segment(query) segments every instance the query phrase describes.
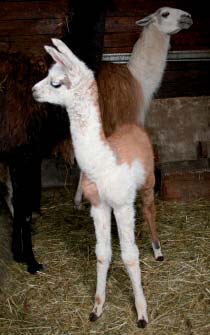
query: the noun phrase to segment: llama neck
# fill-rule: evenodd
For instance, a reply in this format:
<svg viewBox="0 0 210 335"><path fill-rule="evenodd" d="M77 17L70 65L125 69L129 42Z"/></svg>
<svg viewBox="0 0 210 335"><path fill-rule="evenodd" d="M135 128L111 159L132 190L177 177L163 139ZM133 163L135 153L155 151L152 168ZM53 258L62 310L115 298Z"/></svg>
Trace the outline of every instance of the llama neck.
<svg viewBox="0 0 210 335"><path fill-rule="evenodd" d="M72 139L77 161L80 168L91 180L96 181L106 169L107 164L111 167L116 164L116 159L107 142L103 131L102 126L99 109L97 94L95 91L96 87L94 87L94 95L91 88L83 94L74 105L73 107L66 108L69 115ZM104 169L101 169L102 165Z"/></svg>
<svg viewBox="0 0 210 335"><path fill-rule="evenodd" d="M142 33L140 37L135 44L128 64L128 68L136 79L140 82L144 95L145 104L145 108L147 109L152 98L159 86L163 75L166 64L167 55L169 47L170 37L168 35L161 33L155 25L152 24L144 28Z"/></svg>

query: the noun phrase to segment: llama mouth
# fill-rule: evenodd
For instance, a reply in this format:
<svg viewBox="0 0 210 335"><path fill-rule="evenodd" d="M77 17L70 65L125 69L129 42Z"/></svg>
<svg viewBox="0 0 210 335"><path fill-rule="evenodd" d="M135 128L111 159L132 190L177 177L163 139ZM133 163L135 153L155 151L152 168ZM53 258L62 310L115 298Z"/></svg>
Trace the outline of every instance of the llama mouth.
<svg viewBox="0 0 210 335"><path fill-rule="evenodd" d="M181 29L187 29L193 24L193 20L190 18L185 18L183 21L183 19L179 21L179 25Z"/></svg>
<svg viewBox="0 0 210 335"><path fill-rule="evenodd" d="M34 99L38 102L41 102L42 101L40 97L35 93L32 94L32 95Z"/></svg>

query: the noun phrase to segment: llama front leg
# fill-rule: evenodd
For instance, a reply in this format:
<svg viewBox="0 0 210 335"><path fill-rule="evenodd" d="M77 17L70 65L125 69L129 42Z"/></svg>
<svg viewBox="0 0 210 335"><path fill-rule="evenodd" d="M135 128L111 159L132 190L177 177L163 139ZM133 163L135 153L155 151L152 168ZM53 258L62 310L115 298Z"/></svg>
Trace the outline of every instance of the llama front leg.
<svg viewBox="0 0 210 335"><path fill-rule="evenodd" d="M148 178L148 179L142 191L142 206L144 219L144 223L148 226L150 231L152 248L154 253L155 259L158 261L163 261L164 258L162 254L160 243L157 231L156 222L156 212L154 200L154 184L155 180L153 175L152 177Z"/></svg>
<svg viewBox="0 0 210 335"><path fill-rule="evenodd" d="M148 321L147 310L147 306L142 287L141 282L141 275L139 263L139 253L138 248L135 242L134 229L134 214L135 216L133 205L129 206L124 206L120 208L115 209L114 212L116 218L118 229L119 236L120 240L121 252L122 259L125 265L132 283L133 290L135 299L135 304L138 316L138 327L143 328L147 325Z"/></svg>
<svg viewBox="0 0 210 335"><path fill-rule="evenodd" d="M100 204L97 208L92 206L91 210L91 214L93 218L95 227L96 237L96 245L97 267L97 281L95 298L95 302L93 310L89 317L90 321L94 321L98 319L101 315L103 311L103 307L105 300L106 284L107 274L109 266L111 259L111 208L103 204Z"/></svg>

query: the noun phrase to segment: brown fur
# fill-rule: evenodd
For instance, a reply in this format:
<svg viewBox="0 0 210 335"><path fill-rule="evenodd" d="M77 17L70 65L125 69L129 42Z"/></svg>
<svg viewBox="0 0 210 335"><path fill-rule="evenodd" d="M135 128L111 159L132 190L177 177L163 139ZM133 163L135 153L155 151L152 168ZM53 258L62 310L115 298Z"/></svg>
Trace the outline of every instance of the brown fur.
<svg viewBox="0 0 210 335"><path fill-rule="evenodd" d="M106 136L110 136L118 127L125 124L138 123L138 118L140 111L140 106L143 106L144 103L142 90L139 84L128 69L126 65L109 63L103 63L100 70L97 80L98 87L99 91L99 101L102 120L104 131ZM132 94L128 94L128 92L132 92Z"/></svg>
<svg viewBox="0 0 210 335"><path fill-rule="evenodd" d="M8 151L19 145L27 143L27 133L26 128L32 113L39 113L40 107L33 100L31 94L31 72L33 66L28 59L26 59L19 54L11 56L5 55L1 55L0 64L0 82L2 83L0 91L0 152ZM38 75L33 71L34 76ZM37 70L40 71L38 64Z"/></svg>
<svg viewBox="0 0 210 335"><path fill-rule="evenodd" d="M147 175L153 174L154 168L153 159L154 161L153 155L153 151L152 146L146 131L142 128L133 124L127 124L129 125L124 125L119 128L116 132L111 135L108 139L110 146L119 158L119 164L123 164L125 162L131 165L135 159L140 159L143 165Z"/></svg>
<svg viewBox="0 0 210 335"><path fill-rule="evenodd" d="M85 198L89 200L91 204L92 204L96 207L99 206L100 202L100 199L96 184L88 179L86 176L86 175L83 174L82 184L82 188L84 193Z"/></svg>
<svg viewBox="0 0 210 335"><path fill-rule="evenodd" d="M10 55L1 53L0 58L0 159L3 153L4 154L11 151L19 145L26 144L30 141L31 129L35 132L37 131L37 138L43 122L47 122L48 114L56 112L46 105L40 105L32 98L31 87L47 73L48 66L46 58L32 58L26 57L19 53ZM71 163L74 157L71 142L68 137L67 139L56 144L53 152L57 155L60 154L67 162ZM34 132L32 136L36 136Z"/></svg>

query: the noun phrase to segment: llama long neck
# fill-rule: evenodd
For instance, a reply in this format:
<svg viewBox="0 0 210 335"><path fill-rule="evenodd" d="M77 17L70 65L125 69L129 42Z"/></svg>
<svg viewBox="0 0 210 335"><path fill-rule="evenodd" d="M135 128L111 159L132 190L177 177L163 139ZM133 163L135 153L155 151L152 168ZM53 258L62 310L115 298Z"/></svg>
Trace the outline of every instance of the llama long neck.
<svg viewBox="0 0 210 335"><path fill-rule="evenodd" d="M143 90L145 106L144 105L145 113L149 105L149 104L154 94L157 90L161 82L164 71L166 64L167 55L169 47L170 36L160 32L157 27L153 23L147 27L144 28L142 33L140 37L135 44L132 52L131 57L128 63L128 67L133 75L139 82Z"/></svg>
<svg viewBox="0 0 210 335"><path fill-rule="evenodd" d="M99 109L96 84L94 83L91 88L87 90L84 94L80 95L73 107L66 108L69 115L71 128L71 132L73 144L77 161L80 168L91 180L96 181L106 169L107 164L111 169L116 163L116 159L107 142L103 131L102 126ZM102 165L104 169L100 169Z"/></svg>

